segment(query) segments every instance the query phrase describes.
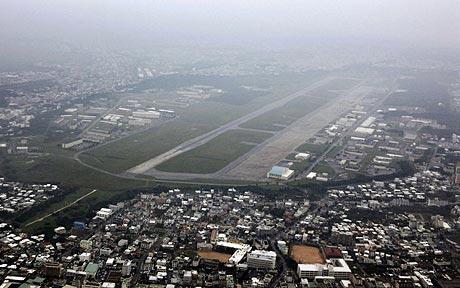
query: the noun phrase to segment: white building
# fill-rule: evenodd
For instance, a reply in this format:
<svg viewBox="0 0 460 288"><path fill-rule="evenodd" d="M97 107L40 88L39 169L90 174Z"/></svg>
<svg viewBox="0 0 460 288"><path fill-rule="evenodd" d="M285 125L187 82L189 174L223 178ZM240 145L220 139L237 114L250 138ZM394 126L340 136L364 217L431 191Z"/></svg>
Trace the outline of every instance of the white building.
<svg viewBox="0 0 460 288"><path fill-rule="evenodd" d="M122 269L122 276L129 276L131 274L132 266L132 262L131 260L127 260L123 262Z"/></svg>
<svg viewBox="0 0 460 288"><path fill-rule="evenodd" d="M279 250L280 250L282 254L287 255L289 250L289 249L286 242L281 240L280 240L278 241L277 242L277 246Z"/></svg>
<svg viewBox="0 0 460 288"><path fill-rule="evenodd" d="M318 276L329 276L333 277L338 280L348 280L351 275L351 271L344 259L338 258L333 259L329 259L327 264L298 264L297 273L300 278L314 279Z"/></svg>
<svg viewBox="0 0 460 288"><path fill-rule="evenodd" d="M133 113L133 117L138 118L156 119L160 118L160 112L158 111L144 111L140 110L142 111L134 111Z"/></svg>
<svg viewBox="0 0 460 288"><path fill-rule="evenodd" d="M368 128L360 126L361 127L356 128L355 131L355 132L359 134L372 135L374 133L375 129L371 128Z"/></svg>
<svg viewBox="0 0 460 288"><path fill-rule="evenodd" d="M77 140L70 142L66 143L62 143L62 148L67 149L71 148L75 146L83 144L83 139L77 139Z"/></svg>
<svg viewBox="0 0 460 288"><path fill-rule="evenodd" d="M276 253L273 251L257 250L255 250L248 254L247 260L248 268L265 269L274 269L276 265Z"/></svg>
<svg viewBox="0 0 460 288"><path fill-rule="evenodd" d="M222 247L226 248L235 249L235 251L231 256L228 261L230 263L235 264L239 264L239 263L246 255L252 248L250 245L246 244L233 243L224 241L218 241L216 244L217 247Z"/></svg>
<svg viewBox="0 0 460 288"><path fill-rule="evenodd" d="M300 160L305 160L309 159L311 155L308 153L299 153L295 155L295 159Z"/></svg>
<svg viewBox="0 0 460 288"><path fill-rule="evenodd" d="M102 208L96 213L96 217L106 220L107 219L113 214L113 210L108 208Z"/></svg>
<svg viewBox="0 0 460 288"><path fill-rule="evenodd" d="M267 178L279 179L283 180L287 180L293 176L295 171L288 168L280 166L273 166L271 170L267 173Z"/></svg>

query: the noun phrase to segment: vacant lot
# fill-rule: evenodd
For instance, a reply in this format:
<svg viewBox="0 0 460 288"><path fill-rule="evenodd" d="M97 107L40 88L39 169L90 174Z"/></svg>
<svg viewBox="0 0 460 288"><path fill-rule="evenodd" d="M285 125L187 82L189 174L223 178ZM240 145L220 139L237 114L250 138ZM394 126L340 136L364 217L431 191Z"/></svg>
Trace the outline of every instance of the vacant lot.
<svg viewBox="0 0 460 288"><path fill-rule="evenodd" d="M211 130L216 127L210 125L200 124L193 124L181 122L170 122L143 132L97 148L81 155L81 160L88 164L113 172L121 172L130 168L150 158L165 152L179 144L187 140L200 135Z"/></svg>
<svg viewBox="0 0 460 288"><path fill-rule="evenodd" d="M293 245L291 248L290 256L296 263L301 264L324 264L325 262L321 252L319 248L311 246L299 245Z"/></svg>
<svg viewBox="0 0 460 288"><path fill-rule="evenodd" d="M227 263L231 255L217 252L209 251L198 251L198 255L202 258L206 260L216 260L220 262L221 263Z"/></svg>
<svg viewBox="0 0 460 288"><path fill-rule="evenodd" d="M223 168L235 160L249 151L255 146L273 135L269 133L248 131L242 130L229 130L213 139L205 144L189 151L183 153L158 165L156 169L167 172L194 173L198 173L203 174L216 172Z"/></svg>
<svg viewBox="0 0 460 288"><path fill-rule="evenodd" d="M333 167L330 166L327 162L323 161L314 167L313 172L320 173L327 173L329 177L334 177L336 173Z"/></svg>

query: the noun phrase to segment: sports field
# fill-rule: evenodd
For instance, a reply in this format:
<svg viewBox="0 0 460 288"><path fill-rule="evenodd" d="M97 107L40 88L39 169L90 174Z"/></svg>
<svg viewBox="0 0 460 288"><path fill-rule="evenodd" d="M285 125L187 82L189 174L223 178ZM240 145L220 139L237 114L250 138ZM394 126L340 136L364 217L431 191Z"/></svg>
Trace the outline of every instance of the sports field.
<svg viewBox="0 0 460 288"><path fill-rule="evenodd" d="M209 251L198 251L198 253L197 254L202 258L206 260L216 260L220 262L221 263L227 263L231 255L217 252Z"/></svg>
<svg viewBox="0 0 460 288"><path fill-rule="evenodd" d="M301 264L323 264L326 262L325 261L319 248L311 246L301 245L293 245L290 252L290 256L296 263Z"/></svg>

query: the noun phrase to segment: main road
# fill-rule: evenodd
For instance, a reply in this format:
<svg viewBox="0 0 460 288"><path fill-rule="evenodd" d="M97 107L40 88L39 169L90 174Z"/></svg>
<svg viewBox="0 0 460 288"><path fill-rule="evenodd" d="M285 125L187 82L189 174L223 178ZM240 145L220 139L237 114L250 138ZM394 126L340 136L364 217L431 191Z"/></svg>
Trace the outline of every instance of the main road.
<svg viewBox="0 0 460 288"><path fill-rule="evenodd" d="M127 170L128 173L135 174L142 174L153 168L166 160L173 158L180 154L198 147L213 139L217 136L233 129L238 129L238 126L265 113L283 106L292 100L316 89L322 86L336 77L327 77L313 83L309 86L288 96L274 102L272 102L254 111L228 123L216 129L187 141L166 152L155 157Z"/></svg>

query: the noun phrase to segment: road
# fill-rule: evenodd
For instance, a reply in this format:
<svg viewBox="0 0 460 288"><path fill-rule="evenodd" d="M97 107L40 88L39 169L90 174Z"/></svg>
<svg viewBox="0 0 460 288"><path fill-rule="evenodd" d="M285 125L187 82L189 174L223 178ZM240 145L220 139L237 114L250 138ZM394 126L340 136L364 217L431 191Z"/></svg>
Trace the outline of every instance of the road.
<svg viewBox="0 0 460 288"><path fill-rule="evenodd" d="M216 129L187 141L166 152L136 166L131 168L126 172L134 174L142 174L153 168L161 163L182 153L198 147L206 143L221 134L233 129L238 129L239 125L240 125L265 113L275 109L281 107L290 101L320 87L336 77L327 77L312 84L306 88L305 88L279 100L268 104L255 111L254 111L228 123Z"/></svg>
<svg viewBox="0 0 460 288"><path fill-rule="evenodd" d="M85 198L91 195L97 191L96 189L95 189L90 192L82 196L70 203L48 214L44 216L26 224L25 227L29 226L35 223L40 222L56 213L60 212L72 206L80 201Z"/></svg>

